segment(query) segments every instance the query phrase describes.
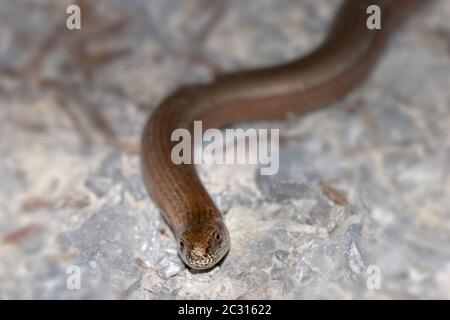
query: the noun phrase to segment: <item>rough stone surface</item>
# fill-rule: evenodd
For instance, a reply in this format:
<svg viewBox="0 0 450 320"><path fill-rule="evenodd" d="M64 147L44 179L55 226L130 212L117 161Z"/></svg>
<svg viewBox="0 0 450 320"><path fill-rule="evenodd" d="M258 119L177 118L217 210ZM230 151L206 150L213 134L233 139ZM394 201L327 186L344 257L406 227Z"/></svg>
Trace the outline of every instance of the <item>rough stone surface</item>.
<svg viewBox="0 0 450 320"><path fill-rule="evenodd" d="M166 94L182 83L207 81L215 72L275 64L308 52L323 38L338 1L280 0L219 1L181 0L85 1L81 32L64 29L66 1L0 1L0 278L0 298L119 299L187 299L414 298L450 298L450 26L450 2L439 0L419 12L397 33L370 79L344 100L304 118L295 117L271 123L243 124L246 126L281 128L280 172L273 176L260 176L256 166L205 165L198 168L205 185L223 213L231 234L232 249L221 265L207 272L190 271L179 261L173 236L146 192L141 176L137 149L145 119ZM330 199L330 189L346 198L346 206ZM80 271L80 289L73 289L73 274ZM105 29L96 39L94 30ZM372 276L380 275L378 285Z"/></svg>

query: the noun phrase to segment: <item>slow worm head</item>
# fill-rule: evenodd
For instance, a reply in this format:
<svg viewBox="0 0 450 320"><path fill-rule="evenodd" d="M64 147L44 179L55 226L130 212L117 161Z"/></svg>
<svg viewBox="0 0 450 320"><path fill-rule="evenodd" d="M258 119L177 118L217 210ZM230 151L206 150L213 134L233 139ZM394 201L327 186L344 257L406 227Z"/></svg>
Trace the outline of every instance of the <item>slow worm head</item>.
<svg viewBox="0 0 450 320"><path fill-rule="evenodd" d="M222 220L218 219L219 220L201 222L192 226L190 226L180 233L179 238L179 253L184 262L191 267L195 269L204 269L209 268L221 260L228 251L230 246L230 242L228 230Z"/></svg>

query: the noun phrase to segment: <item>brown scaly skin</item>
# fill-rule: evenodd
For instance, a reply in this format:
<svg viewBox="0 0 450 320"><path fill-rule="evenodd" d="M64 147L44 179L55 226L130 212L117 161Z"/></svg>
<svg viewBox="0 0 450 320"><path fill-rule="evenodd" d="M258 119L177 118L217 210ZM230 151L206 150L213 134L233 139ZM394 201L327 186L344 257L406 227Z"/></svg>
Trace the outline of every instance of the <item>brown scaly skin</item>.
<svg viewBox="0 0 450 320"><path fill-rule="evenodd" d="M417 3L428 2L425 0L347 0L339 10L328 35L323 44L307 56L280 66L240 72L219 76L210 84L180 88L162 102L148 120L142 137L142 167L145 183L150 194L161 210L164 217L172 229L179 244L179 254L186 264L195 269L206 269L212 267L222 259L229 249L230 245L229 235L220 213L199 179L194 165L185 164L175 165L171 160L171 151L175 143L170 140L172 131L178 128L185 128L191 131L195 120L203 120L203 129L214 127L222 127L238 121L261 120L280 118L290 113L303 114L320 108L339 99L364 80L374 65L384 46L389 35ZM366 8L373 4L379 5L382 12L382 30L368 30L366 26L367 15Z"/></svg>

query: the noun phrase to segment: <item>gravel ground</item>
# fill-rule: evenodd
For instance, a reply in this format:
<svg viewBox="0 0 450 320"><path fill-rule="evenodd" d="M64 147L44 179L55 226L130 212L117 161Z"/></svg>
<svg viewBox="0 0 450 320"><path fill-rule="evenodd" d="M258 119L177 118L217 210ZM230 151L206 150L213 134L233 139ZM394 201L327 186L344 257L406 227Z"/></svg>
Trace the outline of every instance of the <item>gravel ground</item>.
<svg viewBox="0 0 450 320"><path fill-rule="evenodd" d="M240 127L280 128L282 141L279 173L273 176L261 176L256 165L203 165L198 167L202 180L222 211L231 234L232 249L221 265L203 274L187 269L178 258L173 235L148 197L141 178L138 153L141 130L149 114L165 96L182 83L208 81L214 73L280 63L312 50L321 40L340 0L250 0L246 1L168 0L99 1L82 7L82 31L65 29L67 1L0 0L0 259L0 298L67 299L207 299L418 298L450 298L450 26L450 1L437 0L413 16L394 37L371 78L341 102L303 118L293 116L283 121L244 124Z"/></svg>

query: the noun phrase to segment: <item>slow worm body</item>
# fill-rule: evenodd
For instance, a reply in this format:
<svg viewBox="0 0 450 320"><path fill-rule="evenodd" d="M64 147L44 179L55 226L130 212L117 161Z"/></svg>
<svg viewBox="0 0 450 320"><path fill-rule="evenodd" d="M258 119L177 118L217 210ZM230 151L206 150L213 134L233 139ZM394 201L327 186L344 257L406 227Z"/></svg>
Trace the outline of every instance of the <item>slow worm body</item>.
<svg viewBox="0 0 450 320"><path fill-rule="evenodd" d="M179 244L179 254L185 263L195 269L204 269L212 267L224 257L230 246L229 234L219 211L202 184L196 172L195 165L187 164L174 164L171 159L171 152L175 142L171 142L171 134L175 129L184 128L193 131L193 121L199 120L203 122L203 129L223 127L239 121L262 120L280 118L290 113L301 114L318 109L340 98L361 82L369 73L385 45L389 35L418 2L425 0L346 0L340 8L325 40L318 48L305 57L274 67L239 72L218 76L212 83L182 87L162 101L150 117L144 131L142 141L142 167L145 184L153 199L160 208L165 219L172 229ZM381 29L370 30L367 26L368 13L367 8L371 5L377 5L381 10Z"/></svg>

